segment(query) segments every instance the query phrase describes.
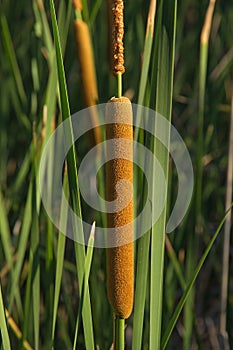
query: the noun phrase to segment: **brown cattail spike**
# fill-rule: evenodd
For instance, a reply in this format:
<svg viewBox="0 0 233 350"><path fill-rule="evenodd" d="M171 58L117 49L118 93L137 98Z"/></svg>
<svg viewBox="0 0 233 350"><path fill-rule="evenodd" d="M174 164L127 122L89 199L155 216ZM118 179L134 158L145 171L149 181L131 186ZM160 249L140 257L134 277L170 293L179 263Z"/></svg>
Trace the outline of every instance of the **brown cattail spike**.
<svg viewBox="0 0 233 350"><path fill-rule="evenodd" d="M112 11L113 11L113 58L114 62L113 73L115 74L119 73L123 74L125 72L124 61L124 48L123 44L124 28L124 24L123 13L124 5L122 0L115 0L114 3Z"/></svg>
<svg viewBox="0 0 233 350"><path fill-rule="evenodd" d="M76 19L74 23L77 51L78 59L80 67L82 83L83 90L83 94L86 106L90 106L95 105L98 96L96 80L94 64L92 48L90 34L88 26L85 22L80 19Z"/></svg>
<svg viewBox="0 0 233 350"><path fill-rule="evenodd" d="M124 96L120 98L112 98L108 103L106 107L106 115L107 121L112 123L106 125L106 140L114 139L114 159L107 162L106 167L107 193L107 199L110 203L115 202L115 212L111 213L108 210L108 228L114 228L111 238L111 244L115 247L107 249L107 276L108 298L117 316L124 319L129 317L132 311L133 304L134 282L134 265L133 230L133 192L132 185L130 194L126 184L126 192L123 185L121 192L117 191L117 184L123 180L127 181L133 185L133 141L132 118L132 108L130 100ZM122 209L121 202L127 203ZM112 152L107 149L108 157L108 152Z"/></svg>
<svg viewBox="0 0 233 350"><path fill-rule="evenodd" d="M81 19L76 19L74 23L75 37L76 39L77 55L79 63L81 76L83 98L85 107L89 107L94 106L91 108L89 108L88 112L93 125L98 125L98 114L97 110L95 106L98 99L98 94L94 63L94 60L92 48L90 33L88 25ZM101 142L102 138L100 126L96 126L93 130L88 133L88 136L92 147Z"/></svg>

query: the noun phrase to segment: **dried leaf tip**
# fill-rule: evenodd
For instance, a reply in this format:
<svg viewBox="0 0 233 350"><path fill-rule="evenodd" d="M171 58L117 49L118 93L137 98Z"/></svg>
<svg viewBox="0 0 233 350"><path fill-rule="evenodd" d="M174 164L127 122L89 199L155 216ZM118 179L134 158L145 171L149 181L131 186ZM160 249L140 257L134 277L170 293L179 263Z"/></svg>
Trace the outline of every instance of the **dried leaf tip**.
<svg viewBox="0 0 233 350"><path fill-rule="evenodd" d="M149 33L151 30L151 34L153 37L154 29L154 24L156 9L156 0L151 0L150 3L150 5L148 15L147 22L146 35L147 37Z"/></svg>
<svg viewBox="0 0 233 350"><path fill-rule="evenodd" d="M123 13L124 5L122 0L115 0L113 6L112 10L113 12L113 73L115 74L119 73L123 74L125 72L124 61L124 48L123 44L124 30L124 22Z"/></svg>
<svg viewBox="0 0 233 350"><path fill-rule="evenodd" d="M207 9L204 23L201 34L201 43L204 44L208 44L209 40L210 33L212 21L215 4L216 1L214 0L210 0L209 3L209 5Z"/></svg>
<svg viewBox="0 0 233 350"><path fill-rule="evenodd" d="M92 225L91 231L90 234L90 238L93 238L94 239L95 230L96 222L94 221Z"/></svg>

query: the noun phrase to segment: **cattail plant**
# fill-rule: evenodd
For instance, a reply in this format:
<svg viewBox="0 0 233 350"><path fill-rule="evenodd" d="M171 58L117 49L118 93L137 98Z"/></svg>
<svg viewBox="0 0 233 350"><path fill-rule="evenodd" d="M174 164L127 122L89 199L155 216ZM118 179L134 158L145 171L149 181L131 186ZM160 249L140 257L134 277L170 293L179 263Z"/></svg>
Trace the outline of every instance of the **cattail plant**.
<svg viewBox="0 0 233 350"><path fill-rule="evenodd" d="M134 259L133 236L133 207L132 186L129 192L123 183L121 187L121 191L117 192L117 187L123 179L133 185L133 150L132 107L129 99L121 96L121 77L125 70L124 65L124 56L123 37L124 33L123 10L123 2L118 0L113 3L113 30L112 34L113 44L113 72L118 78L118 97L111 98L106 107L106 139L109 140L113 139L113 149L107 147L107 155L113 156L113 159L108 161L106 165L107 195L107 199L110 204L114 203L114 212L108 211L108 227L113 229L113 239L111 235L111 248L107 248L107 279L108 297L114 311L115 317L115 340L114 345L116 349L124 349L124 319L128 318L132 312L134 288ZM123 209L121 207L124 202L127 202Z"/></svg>
<svg viewBox="0 0 233 350"><path fill-rule="evenodd" d="M12 1L5 1L0 16L1 77L3 87L0 94L0 335L1 349L109 349L114 337L113 349L124 349L124 322L128 323L126 347L135 350L149 349L154 350L203 348L233 348L232 305L231 288L233 281L231 259L231 218L223 212L232 205L233 147L233 111L231 127L229 121L232 80L232 56L233 14L232 1L208 0L209 6L204 20L204 7L193 1L190 7L185 0L158 0L126 2L130 12L127 20L128 42L134 45L127 55L129 69L124 77L123 32L123 3L115 0L106 0L110 9L109 47L111 54L111 73L106 83L107 65L103 58L106 46L104 28L106 17L102 1L73 0L76 18L71 10L72 1L44 1L34 1L30 12L26 10L24 2L17 2L17 11L23 14L25 21L12 14ZM103 87L102 95L105 102L115 95L106 105L107 152L109 160L104 168L97 157L87 158L89 135L96 144L93 131L83 135L92 109L102 117L102 109L95 106L98 101L95 70L98 77L98 85ZM192 170L185 158L181 140L171 122L172 116L189 149L196 174L193 198L186 217L171 235L164 234L178 223L192 186L190 175ZM70 25L74 25L77 38L78 63L80 82L76 95L67 96L75 87L70 79L66 86L66 76L71 77L73 71L68 59L74 54L76 36L69 31ZM134 91L134 98L137 105L135 118L137 122L132 133L132 110L130 102L121 91L121 75L129 89ZM81 108L89 107L78 114L80 130L70 117L70 103L77 106L77 99ZM98 231L102 227L106 228L107 263L101 249L96 249L102 241ZM88 225L93 218L97 224L96 234L87 241ZM132 173L132 147L139 150L139 164ZM107 184L108 215L101 209ZM140 237L133 243L133 238L137 236L133 230L133 207L137 217L134 224ZM95 69L89 63L97 54L99 58ZM113 85L118 79L118 93L111 93ZM177 336L176 322L182 326L182 332ZM196 37L200 37L200 46L192 44ZM202 326L196 328L195 313ZM115 336L110 322L114 315ZM86 175L84 181L80 176L83 168ZM66 156L62 151L71 143ZM134 177L134 203L132 197L132 185ZM97 51L91 50L91 38ZM225 219L226 223L223 243L223 224ZM229 145L228 126L232 135ZM222 201L226 192L226 208ZM203 266L210 252L208 265ZM177 5L182 14L177 17ZM103 175L107 167L107 182ZM67 59L64 70L63 56ZM65 162L60 163L63 153ZM55 7L59 14L57 22ZM222 259L217 258L222 250ZM199 275L198 288L195 283ZM21 41L18 34L25 36Z"/></svg>
<svg viewBox="0 0 233 350"><path fill-rule="evenodd" d="M97 102L98 98L98 93L95 70L92 46L90 32L87 23L83 21L81 12L82 8L81 0L74 0L73 5L75 9L76 18L74 22L74 28L76 45L78 62L79 62L83 97L85 107L95 106ZM101 132L100 127L95 127L90 134L90 142L92 146L93 146L101 142ZM88 110L93 125L98 125L98 114L96 109L97 108L93 107Z"/></svg>

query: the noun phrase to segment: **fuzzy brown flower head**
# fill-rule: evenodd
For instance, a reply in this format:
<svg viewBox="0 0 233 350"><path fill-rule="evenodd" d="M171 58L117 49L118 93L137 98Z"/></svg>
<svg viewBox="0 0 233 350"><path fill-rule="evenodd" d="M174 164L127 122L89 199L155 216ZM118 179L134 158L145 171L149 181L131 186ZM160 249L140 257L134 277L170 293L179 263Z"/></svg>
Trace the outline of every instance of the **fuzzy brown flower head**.
<svg viewBox="0 0 233 350"><path fill-rule="evenodd" d="M124 62L124 48L123 44L124 28L124 24L123 13L124 5L122 0L116 0L115 2L114 0L114 5L112 10L113 12L113 59L114 63L113 66L113 70L114 74L121 73L122 75L125 71Z"/></svg>

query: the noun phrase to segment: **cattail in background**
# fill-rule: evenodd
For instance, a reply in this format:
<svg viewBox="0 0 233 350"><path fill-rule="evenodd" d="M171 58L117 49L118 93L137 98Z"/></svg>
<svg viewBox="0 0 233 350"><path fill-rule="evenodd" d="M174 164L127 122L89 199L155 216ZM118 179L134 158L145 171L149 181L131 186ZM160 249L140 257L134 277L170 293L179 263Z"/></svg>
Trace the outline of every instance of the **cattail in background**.
<svg viewBox="0 0 233 350"><path fill-rule="evenodd" d="M85 107L95 106L97 102L98 98L98 93L95 70L94 63L94 59L89 28L87 24L82 19L81 13L82 5L80 0L74 0L73 3L76 13L76 18L74 22L74 28L76 45L78 62L79 62L81 78L82 88L82 93ZM100 127L95 127L90 134L91 142L92 146L101 142L102 139ZM93 107L94 108L89 109L90 116L93 124L98 124L98 116L97 109Z"/></svg>
<svg viewBox="0 0 233 350"><path fill-rule="evenodd" d="M84 101L86 106L91 106L95 104L98 98L96 79L94 66L93 55L90 36L89 28L87 24L81 19L76 19L74 23L77 52L80 69L82 83L83 95Z"/></svg>
<svg viewBox="0 0 233 350"><path fill-rule="evenodd" d="M107 121L112 123L106 125L106 140L114 139L114 146L113 150L107 149L107 153L114 153L107 156L113 155L115 158L107 162L106 167L107 193L107 200L111 202L115 200L114 213L108 212L108 227L114 228L114 233L113 238L114 248L107 248L107 283L109 300L114 310L115 315L123 319L128 318L131 313L133 305L134 275L133 238L133 191L131 186L131 192L128 191L127 184L124 192L124 185L122 185L120 194L117 190L117 186L122 180L126 180L133 185L133 151L132 108L130 100L125 97L119 98L112 98L108 103L106 107L106 117ZM122 210L121 205L126 202L127 203Z"/></svg>

